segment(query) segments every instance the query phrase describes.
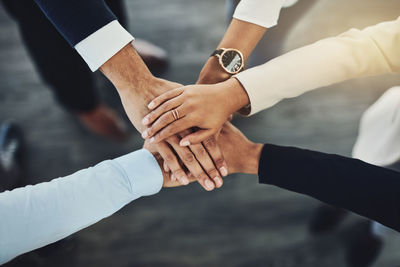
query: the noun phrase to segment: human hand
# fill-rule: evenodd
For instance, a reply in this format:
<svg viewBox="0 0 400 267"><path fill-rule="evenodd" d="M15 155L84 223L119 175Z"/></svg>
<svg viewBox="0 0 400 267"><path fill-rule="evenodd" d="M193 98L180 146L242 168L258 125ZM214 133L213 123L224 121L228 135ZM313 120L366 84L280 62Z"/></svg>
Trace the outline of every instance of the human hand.
<svg viewBox="0 0 400 267"><path fill-rule="evenodd" d="M229 170L229 174L237 173L258 174L258 167L263 145L254 143L249 140L234 126L228 122L223 125L218 141L219 143L225 158L230 167ZM183 185L171 177L172 174L166 166L161 156L147 140L143 147L153 153L159 164L164 177L163 187L175 187ZM188 183L196 181L195 177L188 175Z"/></svg>
<svg viewBox="0 0 400 267"><path fill-rule="evenodd" d="M247 104L249 100L247 94L240 84L236 79L232 78L224 82L213 85L192 85L175 89L167 92L161 95L150 102L149 107L153 111L143 118L142 124L149 127L144 132L142 136L155 143L159 142L170 136L189 128L196 127L201 128L184 137L179 144L182 146L187 146L191 144L197 144L216 134L227 120L230 115Z"/></svg>
<svg viewBox="0 0 400 267"><path fill-rule="evenodd" d="M242 132L229 122L224 124L224 125L218 138L218 144L219 144L225 159L229 167L229 174L236 173L257 174L258 170L259 162L262 150L264 145L262 144L255 143L249 140L244 136Z"/></svg>
<svg viewBox="0 0 400 267"><path fill-rule="evenodd" d="M101 68L101 70L117 89L127 115L134 126L141 132L145 129L141 123L143 116L149 112L147 106L149 102L157 96L172 89L183 86L180 84L157 78L152 75L132 47L128 45L105 64ZM184 184L188 184L188 178L180 163L182 162L192 174L206 190L211 190L222 185L222 179L217 170L227 170L226 164L222 157L222 153L219 150L218 146L201 146L186 148L179 147L180 138L179 134L171 137L162 142L154 145L154 149L158 151L172 171L174 178ZM182 160L180 162L177 156Z"/></svg>

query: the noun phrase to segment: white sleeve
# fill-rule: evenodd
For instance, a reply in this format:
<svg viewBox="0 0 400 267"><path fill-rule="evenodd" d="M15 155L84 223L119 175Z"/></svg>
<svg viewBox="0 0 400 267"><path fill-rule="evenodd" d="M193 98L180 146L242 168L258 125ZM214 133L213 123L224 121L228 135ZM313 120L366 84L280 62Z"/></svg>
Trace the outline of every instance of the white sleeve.
<svg viewBox="0 0 400 267"><path fill-rule="evenodd" d="M96 71L100 67L113 56L129 43L134 40L133 36L123 28L116 19L90 35L88 37L76 44L75 48L77 51L86 62L92 71Z"/></svg>
<svg viewBox="0 0 400 267"><path fill-rule="evenodd" d="M57 241L70 235L111 215L132 201L140 197L157 193L161 189L163 181L162 173L156 160L151 153L146 150L140 150L119 158L102 162L94 167L83 170L69 176L53 180L49 182L8 191L0 194L0 265L19 255Z"/></svg>
<svg viewBox="0 0 400 267"><path fill-rule="evenodd" d="M266 28L270 28L276 25L278 21L280 12L285 3L285 0L241 0L238 5L233 16L234 18L255 24L259 25Z"/></svg>
<svg viewBox="0 0 400 267"><path fill-rule="evenodd" d="M270 107L287 98L295 97L312 90L351 79L389 73L400 73L400 16L396 21L385 22L360 30L352 29L338 36L321 40L315 43L292 51L276 58L262 65L243 71L235 76L245 88L250 100L250 109L241 110L242 115L252 115L262 110Z"/></svg>

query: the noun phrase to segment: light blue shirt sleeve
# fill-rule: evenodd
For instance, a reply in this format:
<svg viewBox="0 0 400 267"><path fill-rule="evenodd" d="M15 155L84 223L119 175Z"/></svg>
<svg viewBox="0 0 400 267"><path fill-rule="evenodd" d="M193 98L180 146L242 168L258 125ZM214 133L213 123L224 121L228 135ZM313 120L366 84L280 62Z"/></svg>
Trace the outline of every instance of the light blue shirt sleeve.
<svg viewBox="0 0 400 267"><path fill-rule="evenodd" d="M4 192L0 194L0 265L22 254L52 243L66 237L111 215L132 201L140 197L154 194L160 191L163 183L163 176L157 161L148 150L140 150L113 160L107 160L91 168L85 169L66 177L55 179L48 182Z"/></svg>

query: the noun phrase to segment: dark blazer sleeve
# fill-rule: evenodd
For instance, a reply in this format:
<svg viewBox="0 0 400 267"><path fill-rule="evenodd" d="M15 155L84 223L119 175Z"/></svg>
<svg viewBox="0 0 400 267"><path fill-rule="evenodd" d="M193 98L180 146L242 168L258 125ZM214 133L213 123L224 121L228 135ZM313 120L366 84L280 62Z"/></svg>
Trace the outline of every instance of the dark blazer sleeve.
<svg viewBox="0 0 400 267"><path fill-rule="evenodd" d="M111 11L103 0L35 0L35 1L53 24L69 43L73 46L112 21L117 19L115 15Z"/></svg>
<svg viewBox="0 0 400 267"><path fill-rule="evenodd" d="M259 167L259 177L260 183L269 184L310 196L326 203L349 210L381 223L400 232L400 173L395 171L369 164L359 160L348 158L342 156L317 152L296 148L271 145L266 144L262 152Z"/></svg>

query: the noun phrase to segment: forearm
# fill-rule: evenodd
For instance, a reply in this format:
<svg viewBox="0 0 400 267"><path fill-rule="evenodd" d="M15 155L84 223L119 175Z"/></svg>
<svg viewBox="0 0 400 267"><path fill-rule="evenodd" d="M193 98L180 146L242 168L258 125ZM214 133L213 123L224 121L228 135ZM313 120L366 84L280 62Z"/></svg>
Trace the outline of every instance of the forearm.
<svg viewBox="0 0 400 267"><path fill-rule="evenodd" d="M311 90L350 79L399 71L400 67L400 25L400 20L380 24L361 30L351 30L337 37L325 39L311 45L298 49L272 60L265 64L245 71L236 75L246 90L250 98L252 114L274 105L283 99L297 96Z"/></svg>
<svg viewBox="0 0 400 267"><path fill-rule="evenodd" d="M237 49L242 52L245 60L249 57L256 46L267 30L267 28L248 22L236 19L233 19L228 28L223 38L217 47L217 49L222 48L233 48Z"/></svg>
<svg viewBox="0 0 400 267"><path fill-rule="evenodd" d="M145 95L150 99L155 96L147 90L148 83L156 79L151 73L141 58L131 44L127 45L100 67L100 71L110 80L119 92L130 91L135 94L140 95Z"/></svg>
<svg viewBox="0 0 400 267"><path fill-rule="evenodd" d="M218 45L216 49L225 48L233 48L238 50L242 52L245 61L247 60L258 43L265 33L267 29L261 26L251 23L237 19L233 19L220 43ZM218 63L218 59L215 57L210 57L206 63L200 74L199 79L200 83L214 83L221 82L230 78L232 76L225 72Z"/></svg>
<svg viewBox="0 0 400 267"><path fill-rule="evenodd" d="M265 145L260 158L259 171L259 178L261 183L270 184L299 193L308 195L332 205L347 209L381 223L400 232L400 173L357 160L335 155L327 154L295 148L270 145Z"/></svg>
<svg viewBox="0 0 400 267"><path fill-rule="evenodd" d="M147 151L141 150L117 159L103 162L92 168L86 169L66 177L53 180L47 183L43 183L33 186L29 186L0 194L0 264L6 262L19 255L59 240L97 222L102 219L111 215L127 204L139 197L156 193L161 189L162 181L162 176L160 168L154 157Z"/></svg>
<svg viewBox="0 0 400 267"><path fill-rule="evenodd" d="M140 132L141 132L145 129L140 120L150 111L146 108L149 102L159 95L155 88L163 87L159 85L159 80L153 76L141 58L133 47L130 44L126 46L104 64L100 67L100 71L111 81L119 93L121 100L126 112L135 128Z"/></svg>

